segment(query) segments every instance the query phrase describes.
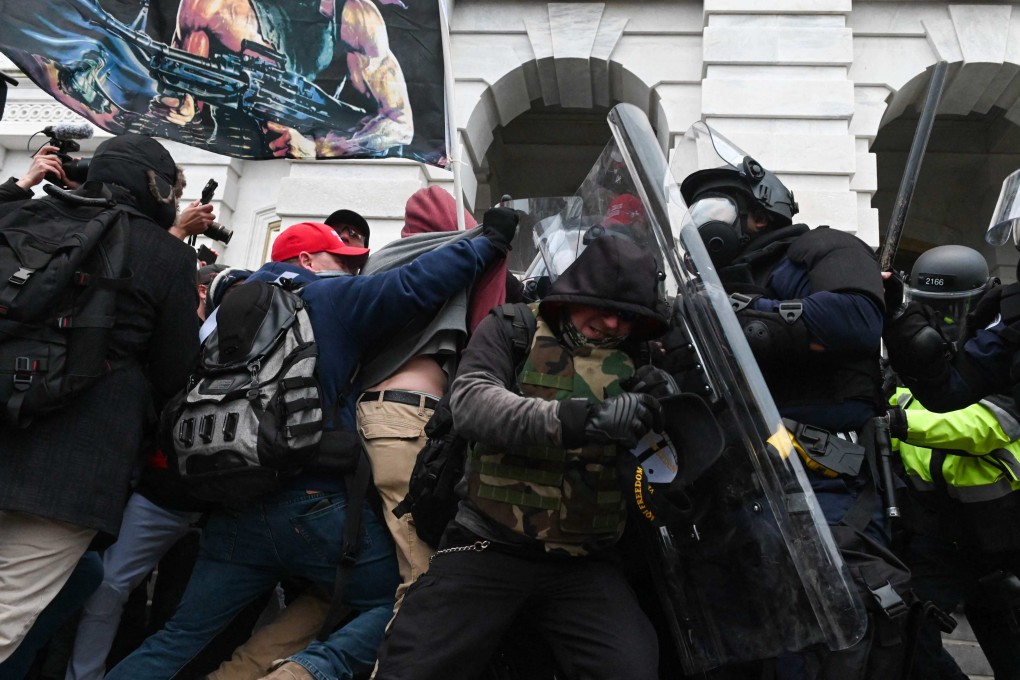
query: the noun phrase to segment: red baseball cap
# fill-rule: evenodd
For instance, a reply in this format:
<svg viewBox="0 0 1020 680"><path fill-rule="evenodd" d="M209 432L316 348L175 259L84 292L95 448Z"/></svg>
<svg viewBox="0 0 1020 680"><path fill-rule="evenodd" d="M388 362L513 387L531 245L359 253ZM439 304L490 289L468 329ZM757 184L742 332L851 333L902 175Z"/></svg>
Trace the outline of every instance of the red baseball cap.
<svg viewBox="0 0 1020 680"><path fill-rule="evenodd" d="M355 257L365 257L370 252L368 248L360 248L346 245L334 229L326 224L314 222L304 222L290 226L281 233L274 242L271 255L272 261L277 262L288 260L296 257L302 252L313 254L319 252L328 252L337 255Z"/></svg>
<svg viewBox="0 0 1020 680"><path fill-rule="evenodd" d="M608 225L612 224L629 225L640 219L645 219L645 210L643 205L639 199L631 194L623 194L618 196L611 202L606 214L605 224Z"/></svg>

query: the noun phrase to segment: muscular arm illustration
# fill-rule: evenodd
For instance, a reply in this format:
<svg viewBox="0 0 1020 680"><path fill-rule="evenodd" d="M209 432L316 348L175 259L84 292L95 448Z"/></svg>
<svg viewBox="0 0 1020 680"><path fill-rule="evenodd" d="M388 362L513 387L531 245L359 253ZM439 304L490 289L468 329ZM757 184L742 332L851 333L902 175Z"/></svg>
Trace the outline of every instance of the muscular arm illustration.
<svg viewBox="0 0 1020 680"><path fill-rule="evenodd" d="M382 151L392 146L409 143L413 137L413 121L405 79L400 64L390 49L385 23L377 7L369 0L346 0L341 15L340 39L349 49L347 64L351 85L376 103L377 109L363 117L353 129L331 130L310 140L293 129L274 123L267 124L267 129L280 135L270 146L276 155L298 157L308 156L331 157Z"/></svg>
<svg viewBox="0 0 1020 680"><path fill-rule="evenodd" d="M208 57L217 52L238 53L242 48L242 41L246 40L264 46L268 46L260 34L257 19L248 0L183 0L178 10L177 23L171 46L201 57ZM173 95L169 93L152 101L151 110L170 122L180 125L188 125L199 113L202 105L190 94Z"/></svg>
<svg viewBox="0 0 1020 680"><path fill-rule="evenodd" d="M369 0L345 0L340 18L340 40L345 46L349 83L376 105L361 111L329 96L308 78L288 70L287 55L280 53L264 34L251 0L183 0L178 12L176 29L170 48L153 46L146 35L135 39L128 27L119 27L116 32L133 43L155 71L164 91L151 103L152 112L175 125L194 123L206 103L242 110L262 121L270 134L270 151L279 157L329 157L380 152L396 145L409 143L414 135L406 84L401 67L389 47L385 23L376 6Z"/></svg>

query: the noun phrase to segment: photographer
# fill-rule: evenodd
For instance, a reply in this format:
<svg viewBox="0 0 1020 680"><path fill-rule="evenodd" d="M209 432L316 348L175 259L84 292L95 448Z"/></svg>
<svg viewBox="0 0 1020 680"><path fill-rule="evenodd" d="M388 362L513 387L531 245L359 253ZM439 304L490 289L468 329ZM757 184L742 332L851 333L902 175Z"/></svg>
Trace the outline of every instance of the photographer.
<svg viewBox="0 0 1020 680"><path fill-rule="evenodd" d="M203 204L197 199L181 211L174 224L169 230L170 234L182 240L186 239L192 236L204 233L216 219L212 204Z"/></svg>
<svg viewBox="0 0 1020 680"><path fill-rule="evenodd" d="M17 200L26 200L32 198L34 194L32 187L40 184L49 172L56 176L66 185L74 188L78 185L66 177L60 158L54 154L58 151L57 147L50 145L45 145L36 153L28 170L20 179L12 177L0 185L0 203L4 203Z"/></svg>
<svg viewBox="0 0 1020 680"><path fill-rule="evenodd" d="M40 148L33 157L30 167L21 178L12 177L0 185L0 204L13 201L32 199L34 195L32 188L42 183L46 176L50 175L58 179L60 183L73 189L77 187L78 183L68 178L61 159L58 155L58 147L48 144ZM184 240L191 236L204 233L216 218L212 205L196 200L181 211L169 232L178 239Z"/></svg>

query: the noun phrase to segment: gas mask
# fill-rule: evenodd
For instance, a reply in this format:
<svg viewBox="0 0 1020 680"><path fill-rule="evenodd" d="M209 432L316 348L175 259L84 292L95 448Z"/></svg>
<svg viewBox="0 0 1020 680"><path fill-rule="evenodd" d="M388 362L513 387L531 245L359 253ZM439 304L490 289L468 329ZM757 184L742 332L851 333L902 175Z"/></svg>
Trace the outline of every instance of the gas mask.
<svg viewBox="0 0 1020 680"><path fill-rule="evenodd" d="M697 227L712 260L717 268L727 267L750 239L743 227L743 217L735 200L731 197L720 194L709 194L701 197L689 207L690 218Z"/></svg>

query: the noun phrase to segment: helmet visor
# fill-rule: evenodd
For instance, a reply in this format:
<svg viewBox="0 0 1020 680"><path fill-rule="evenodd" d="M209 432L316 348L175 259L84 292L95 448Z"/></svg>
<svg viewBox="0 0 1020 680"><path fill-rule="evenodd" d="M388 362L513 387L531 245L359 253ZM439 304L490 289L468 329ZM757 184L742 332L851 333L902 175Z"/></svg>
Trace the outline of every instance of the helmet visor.
<svg viewBox="0 0 1020 680"><path fill-rule="evenodd" d="M946 326L958 326L963 323L967 315L974 307L985 291L985 287L967 291L942 292L927 290L919 290L907 287L904 292L904 297L909 301L915 301L930 306L938 312L940 321Z"/></svg>
<svg viewBox="0 0 1020 680"><path fill-rule="evenodd" d="M737 225L738 213L737 206L731 198L720 195L699 198L689 209L690 220L698 227L712 221L733 225Z"/></svg>
<svg viewBox="0 0 1020 680"><path fill-rule="evenodd" d="M1011 239L1014 245L1020 247L1020 169L1010 174L1003 182L998 201L985 235L986 242L995 246L1006 245Z"/></svg>

